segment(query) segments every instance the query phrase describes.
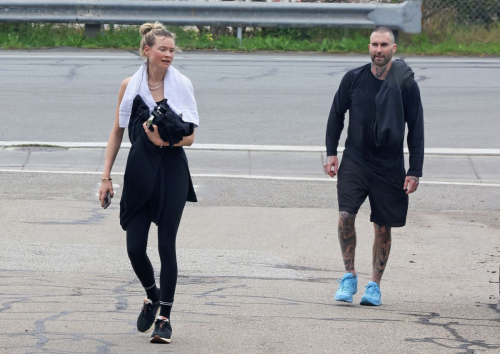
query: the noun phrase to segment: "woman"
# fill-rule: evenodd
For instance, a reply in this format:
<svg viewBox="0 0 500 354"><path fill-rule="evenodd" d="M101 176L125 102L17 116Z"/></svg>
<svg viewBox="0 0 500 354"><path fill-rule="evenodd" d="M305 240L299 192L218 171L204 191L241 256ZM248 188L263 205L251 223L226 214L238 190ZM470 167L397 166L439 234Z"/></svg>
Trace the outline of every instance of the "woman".
<svg viewBox="0 0 500 354"><path fill-rule="evenodd" d="M153 124L153 132L148 129L146 121L153 110L162 100L167 99L171 109L193 128L199 125L197 109L191 81L171 66L176 50L174 35L165 29L159 22L142 24L139 31L141 35L140 54L146 61L133 76L124 80L119 91L118 106L114 124L108 142L99 196L102 206L107 192L114 195L110 173L123 138L124 129L128 128L129 136L132 146L129 153L124 180L123 193L120 205L120 224L126 232L127 252L134 270L146 292L146 297L137 322L137 327L140 332L148 332L154 327L151 343L170 343L172 335L170 316L177 279L177 266L175 245L176 235L186 201L197 201L194 191L183 146L191 146L195 135L186 136L172 147L160 137L157 126ZM152 265L146 253L148 234L151 222L158 224L158 246L161 263L160 280L160 290L156 285Z"/></svg>

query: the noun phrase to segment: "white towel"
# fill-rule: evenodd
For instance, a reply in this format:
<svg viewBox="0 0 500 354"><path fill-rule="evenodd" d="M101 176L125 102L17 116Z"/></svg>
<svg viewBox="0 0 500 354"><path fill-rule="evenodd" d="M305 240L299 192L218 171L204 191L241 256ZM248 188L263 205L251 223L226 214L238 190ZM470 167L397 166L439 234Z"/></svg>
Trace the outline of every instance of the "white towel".
<svg viewBox="0 0 500 354"><path fill-rule="evenodd" d="M174 112L182 117L183 121L193 123L197 128L199 125L199 118L192 84L190 80L171 65L167 70L164 79L164 98L168 99L168 104ZM129 82L121 103L119 109L119 126L123 128L128 127L134 99L138 93L148 106L151 114L156 104L148 87L147 63L144 63L132 77Z"/></svg>

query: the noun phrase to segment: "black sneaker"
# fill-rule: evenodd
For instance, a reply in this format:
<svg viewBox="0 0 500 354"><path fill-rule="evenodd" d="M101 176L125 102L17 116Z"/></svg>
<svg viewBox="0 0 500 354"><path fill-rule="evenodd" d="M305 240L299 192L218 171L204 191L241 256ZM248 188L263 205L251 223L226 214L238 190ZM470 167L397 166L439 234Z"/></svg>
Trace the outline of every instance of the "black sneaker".
<svg viewBox="0 0 500 354"><path fill-rule="evenodd" d="M155 328L152 334L150 342L153 343L163 343L163 344L172 342L171 341L172 335L172 328L170 323L168 319L164 317L160 317L156 320L155 324Z"/></svg>
<svg viewBox="0 0 500 354"><path fill-rule="evenodd" d="M139 332L149 332L153 328L155 320L160 310L160 301L153 304L151 300L147 299L144 299L144 304L138 317L137 324L137 328Z"/></svg>

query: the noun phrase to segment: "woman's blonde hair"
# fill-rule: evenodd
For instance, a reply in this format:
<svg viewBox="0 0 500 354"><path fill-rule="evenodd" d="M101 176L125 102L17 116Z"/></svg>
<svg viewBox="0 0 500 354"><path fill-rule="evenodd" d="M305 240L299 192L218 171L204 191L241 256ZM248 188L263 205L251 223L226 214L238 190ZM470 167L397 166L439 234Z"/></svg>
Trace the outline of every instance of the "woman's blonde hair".
<svg viewBox="0 0 500 354"><path fill-rule="evenodd" d="M140 27L139 31L142 37L140 44L140 56L144 59L148 59L144 52L145 46L147 45L151 48L155 43L157 37L165 37L172 38L175 42L175 34L167 30L164 25L159 22L153 23L145 23Z"/></svg>

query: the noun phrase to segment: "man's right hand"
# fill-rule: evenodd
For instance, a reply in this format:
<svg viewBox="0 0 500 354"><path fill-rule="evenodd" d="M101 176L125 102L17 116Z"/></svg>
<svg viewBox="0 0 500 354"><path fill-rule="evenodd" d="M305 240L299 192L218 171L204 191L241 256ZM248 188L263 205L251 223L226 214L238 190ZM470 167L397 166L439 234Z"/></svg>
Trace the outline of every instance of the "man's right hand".
<svg viewBox="0 0 500 354"><path fill-rule="evenodd" d="M337 156L328 156L327 159L326 163L324 165L324 170L326 174L333 178L334 177L337 175L339 165Z"/></svg>

